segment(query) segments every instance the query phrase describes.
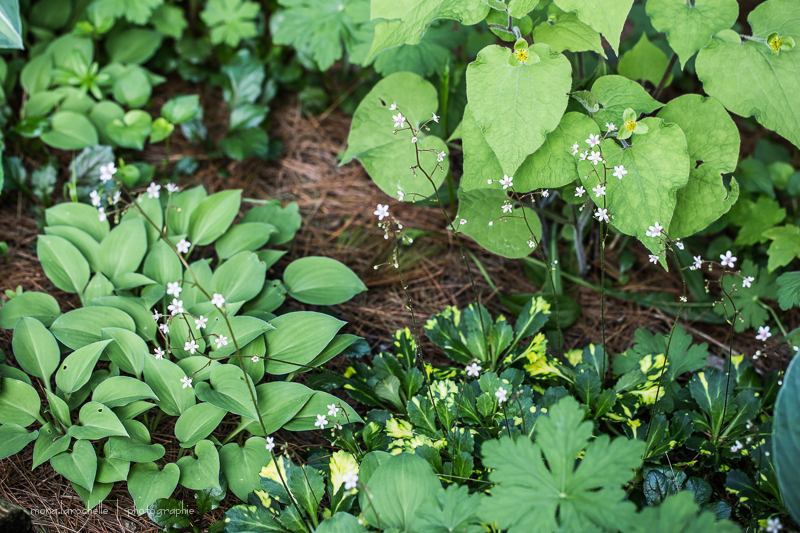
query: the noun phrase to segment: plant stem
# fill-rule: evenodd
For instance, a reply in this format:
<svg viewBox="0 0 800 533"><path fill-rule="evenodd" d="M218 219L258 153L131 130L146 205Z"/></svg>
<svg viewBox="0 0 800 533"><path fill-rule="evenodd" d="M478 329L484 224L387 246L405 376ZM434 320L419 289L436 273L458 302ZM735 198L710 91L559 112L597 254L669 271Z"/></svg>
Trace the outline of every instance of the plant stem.
<svg viewBox="0 0 800 533"><path fill-rule="evenodd" d="M654 99L658 100L675 65L677 61L678 57L674 52L663 75L653 95Z"/></svg>

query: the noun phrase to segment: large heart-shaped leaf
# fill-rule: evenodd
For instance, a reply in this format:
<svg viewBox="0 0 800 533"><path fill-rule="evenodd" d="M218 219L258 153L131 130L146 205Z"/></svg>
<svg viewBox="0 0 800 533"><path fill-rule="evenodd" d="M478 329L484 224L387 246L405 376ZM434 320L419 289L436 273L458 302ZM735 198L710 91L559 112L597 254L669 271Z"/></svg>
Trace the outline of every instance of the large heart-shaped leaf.
<svg viewBox="0 0 800 533"><path fill-rule="evenodd" d="M32 441L37 439L40 431L30 431L18 424L5 424L0 427L0 460L4 459L21 451Z"/></svg>
<svg viewBox="0 0 800 533"><path fill-rule="evenodd" d="M39 430L39 435L34 446L32 470L48 460L55 455L63 452L68 449L72 439L69 435L62 435L49 423L42 426Z"/></svg>
<svg viewBox="0 0 800 533"><path fill-rule="evenodd" d="M153 392L147 384L135 378L123 376L117 376L106 379L95 388L92 397L92 401L100 403L110 408L127 405L137 400L148 399L158 400L158 397Z"/></svg>
<svg viewBox="0 0 800 533"><path fill-rule="evenodd" d="M238 213L241 201L241 190L226 190L214 194L204 199L192 212L189 220L188 229L189 239L194 246L200 246L210 244L226 232Z"/></svg>
<svg viewBox="0 0 800 533"><path fill-rule="evenodd" d="M271 455L265 448L265 439L260 437L250 437L242 447L234 442L226 444L219 452L220 464L232 492L241 500L246 501L249 494L255 490L262 490L258 472L271 461Z"/></svg>
<svg viewBox="0 0 800 533"><path fill-rule="evenodd" d="M253 402L249 392L249 387L253 387L252 383L248 385L245 379L245 375L241 368L234 365L227 364L218 366L211 374L210 383L204 381L197 384L195 392L198 399L212 404L229 412L253 419L257 418Z"/></svg>
<svg viewBox="0 0 800 533"><path fill-rule="evenodd" d="M60 111L51 116L51 130L41 135L41 140L48 145L61 150L78 150L98 144L98 134L93 124L85 115L72 111Z"/></svg>
<svg viewBox="0 0 800 533"><path fill-rule="evenodd" d="M283 278L290 295L294 298L304 303L316 305L337 305L351 299L357 294L368 289L353 271L341 262L325 257L306 257L294 261L285 269Z"/></svg>
<svg viewBox="0 0 800 533"><path fill-rule="evenodd" d="M187 456L182 457L176 462L180 470L180 484L192 490L202 490L211 487L219 489L219 482L220 464L218 451L213 443L208 440L202 440L195 447L194 453L197 457Z"/></svg>
<svg viewBox="0 0 800 533"><path fill-rule="evenodd" d="M180 442L181 447L190 448L208 436L216 428L227 413L227 411L216 406L210 403L201 403L195 405L184 411L175 423L174 433Z"/></svg>
<svg viewBox="0 0 800 533"><path fill-rule="evenodd" d="M621 32L633 4L633 0L593 0L588 2L584 0L555 0L555 4L564 11L570 12L574 11L580 20L603 35L618 55Z"/></svg>
<svg viewBox="0 0 800 533"><path fill-rule="evenodd" d="M281 374L288 373L298 370L298 365L305 365L314 359L328 344L345 323L325 314L310 312L294 312L277 317L271 322L275 329L265 333L268 349L266 357L266 372L273 374Z"/></svg>
<svg viewBox="0 0 800 533"><path fill-rule="evenodd" d="M51 326L50 329L57 339L70 348L78 349L101 340L101 332L103 328L117 327L131 331L135 331L135 323L129 315L117 309L105 307L83 307L67 312L56 319Z"/></svg>
<svg viewBox="0 0 800 533"><path fill-rule="evenodd" d="M148 113L140 110L131 110L126 113L122 120L118 119L112 120L106 127L105 131L111 140L121 147L139 150L143 150L145 142L152 128L152 119Z"/></svg>
<svg viewBox="0 0 800 533"><path fill-rule="evenodd" d="M76 484L90 491L93 487L97 468L97 457L94 449L91 443L86 440L80 440L75 442L72 452L66 451L56 455L49 460L54 470Z"/></svg>
<svg viewBox="0 0 800 533"><path fill-rule="evenodd" d="M0 328L13 329L22 317L30 317L37 320L42 323L45 327L49 327L60 314L60 309L57 300L48 294L39 292L25 292L7 301L0 309Z"/></svg>
<svg viewBox="0 0 800 533"><path fill-rule="evenodd" d="M59 365L60 359L60 353L57 341L42 323L34 318L22 317L14 329L14 335L12 341L12 346L16 360L25 372L41 379L48 389L50 386L50 377Z"/></svg>
<svg viewBox="0 0 800 533"><path fill-rule="evenodd" d="M69 434L76 439L96 440L111 436L128 436L127 432L118 418L109 407L95 401L91 401L83 405L80 410L79 417L80 425L72 425L69 429Z"/></svg>
<svg viewBox="0 0 800 533"><path fill-rule="evenodd" d="M60 364L56 373L56 382L60 390L68 394L75 392L85 385L90 379L95 366L106 346L113 341L110 340L104 340L87 345L78 349L64 359L62 363Z"/></svg>
<svg viewBox="0 0 800 533"><path fill-rule="evenodd" d="M159 399L156 403L165 413L171 416L178 416L195 404L195 395L192 388L182 383L181 379L186 377L182 369L175 364L165 359L157 360L154 356L148 355L145 359L144 371L145 381L150 387Z"/></svg>
<svg viewBox="0 0 800 533"><path fill-rule="evenodd" d="M135 272L143 259L147 249L147 238L143 222L139 218L118 224L103 240L98 250L98 264L100 271L110 279L116 278L124 273Z"/></svg>
<svg viewBox="0 0 800 533"><path fill-rule="evenodd" d="M127 481L129 491L134 500L135 507L140 515L146 512L147 508L158 499L170 497L177 486L180 478L180 468L174 463L167 463L161 471L157 464L151 463L137 463L131 467Z"/></svg>
<svg viewBox="0 0 800 533"><path fill-rule="evenodd" d="M623 122L623 114L626 108L631 108L638 113L651 113L663 106L649 95L640 84L622 76L610 75L599 78L592 86L592 94L597 97L600 110L593 115L595 121L604 131L606 123L613 123L619 128ZM578 143L584 148L584 143Z"/></svg>
<svg viewBox="0 0 800 533"><path fill-rule="evenodd" d="M264 284L266 273L266 265L258 259L257 255L247 250L232 257L217 267L211 282L211 291L223 295L227 301L234 302L247 301L257 296Z"/></svg>
<svg viewBox="0 0 800 533"><path fill-rule="evenodd" d="M150 434L144 425L139 421L127 419L121 421L130 437L110 437L103 449L106 457L140 463L155 461L164 456L165 450L163 446L159 444L151 444Z"/></svg>
<svg viewBox="0 0 800 533"><path fill-rule="evenodd" d="M59 288L67 292L81 294L89 280L90 272L89 264L81 253L75 246L65 239L60 237L47 235L39 235L37 241L37 256L48 278Z"/></svg>

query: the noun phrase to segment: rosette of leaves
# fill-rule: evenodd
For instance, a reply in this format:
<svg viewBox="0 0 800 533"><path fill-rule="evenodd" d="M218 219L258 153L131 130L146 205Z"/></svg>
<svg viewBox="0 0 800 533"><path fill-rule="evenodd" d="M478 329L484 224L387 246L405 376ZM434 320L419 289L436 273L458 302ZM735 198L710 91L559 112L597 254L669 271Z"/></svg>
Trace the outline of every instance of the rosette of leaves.
<svg viewBox="0 0 800 533"><path fill-rule="evenodd" d="M89 509L103 501L115 482L126 481L140 514L159 498L168 498L179 484L195 490L220 489L220 474L234 493L242 498L258 487L257 473L269 460L264 438L281 427L293 431L312 430L317 415L328 412L330 403L342 406L327 422L345 424L361 421L359 416L335 397L286 379L324 364L358 339L339 331L345 323L329 315L310 311L284 313L279 309L288 295L306 304L333 305L344 302L366 288L346 265L320 256L294 260L284 269L283 280L267 280L267 273L286 251L271 248L291 241L301 222L296 203L283 207L270 201L248 210L238 224L232 224L241 209L241 190L229 190L210 195L201 187L151 198L141 194L121 214L113 227L86 204L66 202L47 209L45 233L38 238L37 253L46 275L57 289L77 296L82 306L63 313L57 300L48 293L22 292L0 308L0 327L14 330L12 345L16 366L2 365L0 389L0 457L12 456L34 440L33 468L49 460L53 468L69 480ZM165 447L151 441L151 434L167 416L174 420L174 437L186 453L176 463L164 463ZM225 415L239 419L239 427L225 436L215 431ZM183 239L193 242L191 249L179 256L175 246ZM223 295L225 305L212 303L212 294ZM280 381L268 381L267 375L282 376ZM237 442L234 435L252 435Z"/></svg>

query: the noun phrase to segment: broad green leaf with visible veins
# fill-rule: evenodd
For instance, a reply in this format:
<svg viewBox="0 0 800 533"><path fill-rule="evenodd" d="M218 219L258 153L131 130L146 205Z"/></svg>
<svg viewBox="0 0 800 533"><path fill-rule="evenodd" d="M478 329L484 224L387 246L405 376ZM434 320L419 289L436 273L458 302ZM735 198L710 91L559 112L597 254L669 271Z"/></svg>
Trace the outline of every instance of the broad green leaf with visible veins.
<svg viewBox="0 0 800 533"><path fill-rule="evenodd" d="M513 17L520 18L532 11L536 8L540 0L510 0L508 4L508 12Z"/></svg>
<svg viewBox="0 0 800 533"><path fill-rule="evenodd" d="M740 202L734 207L736 217L733 217L734 211L730 212L733 223L742 225L735 240L735 245L751 245L764 242L768 239L763 233L782 223L786 217L786 210L776 201L765 196L759 196L756 203L746 199Z"/></svg>
<svg viewBox="0 0 800 533"><path fill-rule="evenodd" d="M649 134L636 135L629 139L633 144L624 150L612 140L605 140L602 151L606 166L611 169L608 173L605 199L609 217L613 217L611 224L622 232L636 237L655 255L662 249L657 238L645 236L650 226L657 222L669 228L676 205L676 191L688 183L690 167L685 135L676 124L668 124L657 118L646 118L639 121L649 127ZM594 167L589 161L581 161L577 166L584 186L588 192L599 183L591 169L596 168L602 173L602 166ZM613 176L613 167L623 165L628 172L621 180ZM599 206L603 206L603 200L591 193L590 198ZM660 253L660 258L665 267L665 254Z"/></svg>
<svg viewBox="0 0 800 533"><path fill-rule="evenodd" d="M800 108L797 104L797 96L800 92L800 49L782 51L775 56L765 43L750 41L741 44L714 37L707 47L701 50L696 60L696 70L707 94L716 98L730 111L745 117L754 116L764 126L775 131L790 141L800 148ZM775 31L782 37L792 37L796 42L800 42L800 3L793 0L767 0L751 12L748 18L754 37L765 38Z"/></svg>
<svg viewBox="0 0 800 533"><path fill-rule="evenodd" d="M785 504L796 522L800 521L800 481L797 474L800 463L800 428L797 424L797 412L800 407L800 364L796 358L790 364L784 378L785 384L780 390L776 401L774 423L774 437L772 441L772 448L777 474Z"/></svg>
<svg viewBox="0 0 800 533"><path fill-rule="evenodd" d="M782 310L787 310L793 307L800 305L800 272L786 272L777 279L777 283L779 287L777 294L779 303Z"/></svg>
<svg viewBox="0 0 800 533"><path fill-rule="evenodd" d="M545 43L551 46L554 52L561 52L568 50L574 52L593 51L606 58L599 33L579 20L575 13L566 13L554 4L550 4L548 20L535 26L533 39L535 43Z"/></svg>
<svg viewBox="0 0 800 533"><path fill-rule="evenodd" d="M695 0L693 6L689 6L685 0L647 0L646 11L654 28L661 32L666 33L668 42L680 59L682 68L685 67L687 61L699 50L707 45L712 36L722 30L730 28L737 20L739 9L736 0Z"/></svg>
<svg viewBox="0 0 800 533"><path fill-rule="evenodd" d="M584 412L574 398L566 397L551 407L548 416L538 418L536 444L527 439L519 439L515 442L508 438L489 441L483 444L484 464L491 469L490 480L500 484L493 487L490 497L484 499L480 512L481 519L490 523L497 521L500 528L512 533L531 533L561 531L627 530L635 517L635 506L626 499L625 491L620 487L634 476L633 469L640 465L645 442L619 437L612 441L606 434L592 440L592 422L583 421ZM577 458L585 450L581 460Z"/></svg>
<svg viewBox="0 0 800 533"><path fill-rule="evenodd" d="M589 118L577 112L571 112L564 115L556 129L548 134L544 144L535 152L526 158L514 175L514 188L520 192L528 192L535 189L560 187L578 179L576 159L571 152L571 146L577 143L584 146L589 134L600 134L597 125ZM462 124L464 155L464 172L460 184L460 190L464 191L480 188L498 189L502 186L496 182L502 177L503 172L496 157L487 143L472 115L469 104L465 110ZM492 179L494 183L488 184L487 179Z"/></svg>
<svg viewBox="0 0 800 533"><path fill-rule="evenodd" d="M604 36L617 54L619 50L620 35L634 0L554 0L557 6L566 11L574 11L580 20L593 28Z"/></svg>
<svg viewBox="0 0 800 533"><path fill-rule="evenodd" d="M538 216L530 209L517 207L506 216L520 218L508 218L504 221L498 220L504 214L501 208L508 196L503 190L475 189L470 191L459 190L459 208L456 220L465 219L467 223L460 226L459 231L472 238L485 249L508 258L518 258L527 256L534 251L528 244L532 230L538 242L541 236L541 226ZM521 209L524 209L527 221L523 218ZM494 222L491 227L488 222Z"/></svg>
<svg viewBox="0 0 800 533"><path fill-rule="evenodd" d="M98 3L98 11L102 12L103 14L117 18L124 16L128 21L138 25L142 25L146 24L151 15L153 10L163 4L163 0L100 0Z"/></svg>
<svg viewBox="0 0 800 533"><path fill-rule="evenodd" d="M546 135L557 127L567 106L571 84L571 65L564 55L553 53L547 44L533 44L529 49L531 56L527 63L516 66L509 65L508 60L512 53L510 49L493 45L484 48L467 68L467 94L472 114L487 142L497 157L504 174L513 175L526 158L544 144Z"/></svg>
<svg viewBox="0 0 800 533"><path fill-rule="evenodd" d="M412 193L428 197L434 195L434 189L440 186L449 168L448 157L441 164L444 170L434 171L437 163L435 154L428 152L420 152L421 167L432 176L433 186L419 169L414 176L408 166L416 165L415 149L411 141L412 133L407 129L395 135L392 117L398 113L403 115L415 128L430 119L439 106L435 88L416 74L406 73L397 73L380 80L360 103L354 115L348 139L348 147L341 159L343 165L357 157L372 179L387 194L396 198L398 190L408 195L407 200L416 200ZM443 141L437 137L425 136L418 140L419 149L434 149L439 152L448 150ZM397 111L389 110L393 101L397 103Z"/></svg>
<svg viewBox="0 0 800 533"><path fill-rule="evenodd" d="M640 39L635 46L624 54L619 60L618 69L619 74L633 80L649 81L654 87L658 86L669 64L669 60L664 52L649 41L646 33L642 33ZM672 78L671 73L664 85L670 85Z"/></svg>
<svg viewBox="0 0 800 533"><path fill-rule="evenodd" d="M467 487L452 484L446 490L440 489L436 494L436 498L427 500L421 504L417 512L418 520L418 526L420 530L430 533L448 533L452 532L467 533L482 533L487 530L481 525L477 514L482 500L485 496L479 492L471 496Z"/></svg>
<svg viewBox="0 0 800 533"><path fill-rule="evenodd" d="M785 266L792 262L795 258L800 258L800 228L794 225L787 225L785 226L772 228L766 231L763 235L772 241L767 252L769 257L768 268L770 272L774 271L778 267Z"/></svg>
<svg viewBox="0 0 800 533"><path fill-rule="evenodd" d="M371 19L388 19L377 24L375 31L375 38L365 62L369 62L376 54L386 49L404 44L418 44L434 19L444 18L458 20L466 25L473 25L482 21L490 10L489 6L480 0L371 0Z"/></svg>
<svg viewBox="0 0 800 533"><path fill-rule="evenodd" d="M699 507L693 500L693 494L686 489L682 492L666 497L661 505L653 507L645 507L633 523L628 531L632 533L679 533L691 531L713 533L736 533L740 531L739 527L728 520L717 520L716 515L707 509L698 515Z"/></svg>
<svg viewBox="0 0 800 533"><path fill-rule="evenodd" d="M177 486L181 473L177 463L167 463L161 471L155 462L139 463L131 466L127 481L129 491L134 500L138 515L146 512L147 508L159 498L169 498Z"/></svg>
<svg viewBox="0 0 800 533"><path fill-rule="evenodd" d="M597 98L601 107L600 111L594 114L593 118L605 132L605 123L614 123L618 128L622 125L625 108L631 108L639 114L650 113L664 106L651 97L640 84L622 76L614 75L600 77L593 85L591 91Z"/></svg>
<svg viewBox="0 0 800 533"><path fill-rule="evenodd" d="M740 141L738 129L729 115L717 100L691 94L675 98L659 111L658 116L666 121L678 124L685 134L690 158L690 177L686 186L678 190L675 213L668 230L671 238L684 238L702 230L729 210L738 199L739 185L732 177L730 191L724 186L721 174L733 172L737 164Z"/></svg>

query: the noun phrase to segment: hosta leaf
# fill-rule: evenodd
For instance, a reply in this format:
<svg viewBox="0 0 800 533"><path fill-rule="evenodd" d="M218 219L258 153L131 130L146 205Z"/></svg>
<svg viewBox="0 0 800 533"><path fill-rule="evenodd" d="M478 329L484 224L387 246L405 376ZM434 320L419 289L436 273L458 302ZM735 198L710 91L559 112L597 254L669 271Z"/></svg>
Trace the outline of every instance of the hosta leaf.
<svg viewBox="0 0 800 533"><path fill-rule="evenodd" d="M109 221L99 221L96 209L87 204L72 202L64 202L49 208L45 211L46 226L70 226L81 230L92 236L96 241L101 242L109 231Z"/></svg>
<svg viewBox="0 0 800 533"><path fill-rule="evenodd" d="M367 63L377 54L386 49L405 44L418 44L433 20L440 18L455 19L466 25L473 25L482 21L486 16L490 8L480 0L371 0L371 19L387 19L378 23L375 29L375 37L367 59Z"/></svg>
<svg viewBox="0 0 800 533"><path fill-rule="evenodd" d="M29 431L25 428L17 424L5 424L0 427L0 460L15 454L19 452L23 449L32 441L37 439L40 431Z"/></svg>
<svg viewBox="0 0 800 533"><path fill-rule="evenodd" d="M75 441L72 452L66 451L56 455L50 459L50 463L54 470L62 475L74 483L91 491L93 487L97 468L97 458L96 453L91 443L86 440Z"/></svg>
<svg viewBox="0 0 800 533"><path fill-rule="evenodd" d="M249 494L253 491L262 489L258 472L271 461L271 455L265 448L265 439L260 437L250 437L242 447L236 442L229 443L219 450L220 462L221 469L225 474L230 489L239 499L246 501Z"/></svg>
<svg viewBox="0 0 800 533"><path fill-rule="evenodd" d="M602 152L608 168L623 165L628 172L621 180L609 174L605 200L609 215L614 217L611 224L622 232L636 237L654 254L660 254L661 262L666 266L664 253L660 253L661 247L657 238L645 236L649 227L658 221L663 227L669 227L676 204L676 192L688 182L690 166L685 136L678 125L665 123L662 119L646 118L639 121L649 127L649 133L635 136L632 141L633 145L624 150L614 142L605 141ZM579 173L585 175L582 182L587 191L598 185L598 178L591 173L592 163L582 160L578 165ZM602 202L594 195L589 195L593 202Z"/></svg>
<svg viewBox="0 0 800 533"><path fill-rule="evenodd" d="M136 271L142 260L147 250L147 243L146 232L142 220L135 219L120 224L111 231L103 240L98 251L98 264L101 272L111 280L125 273Z"/></svg>
<svg viewBox="0 0 800 533"><path fill-rule="evenodd" d="M36 420L45 423L39 413L41 402L38 394L32 386L22 381L5 377L0 380L0 424L17 424L24 427L28 426Z"/></svg>
<svg viewBox="0 0 800 533"><path fill-rule="evenodd" d="M133 499L138 515L146 512L147 508L159 498L169 498L177 486L180 476L180 468L174 463L167 463L161 471L156 463L137 463L131 467L127 480L128 488Z"/></svg>
<svg viewBox="0 0 800 533"><path fill-rule="evenodd" d="M685 95L670 101L657 115L666 122L676 123L684 131L690 158L690 172L688 184L677 191L674 217L669 227L669 237L674 239L687 237L705 228L729 210L738 198L739 187L737 181L732 177L730 191L724 186L721 174L734 172L738 160L740 139L736 125L719 102L712 98L704 98L699 95Z"/></svg>
<svg viewBox="0 0 800 533"><path fill-rule="evenodd" d="M62 361L56 373L56 382L60 390L68 394L77 391L86 384L89 380L96 364L104 350L111 340L105 340L86 345L76 350Z"/></svg>
<svg viewBox="0 0 800 533"><path fill-rule="evenodd" d="M545 141L546 134L554 130L558 125L568 102L568 94L571 88L571 66L564 55L553 53L548 45L533 44L529 49L531 57L527 63L511 66L508 61L512 53L510 49L492 45L482 49L477 58L467 69L467 95L471 104L470 109L487 142L497 157L504 174L513 175L526 157L536 151ZM537 55L540 61L533 61Z"/></svg>
<svg viewBox="0 0 800 533"><path fill-rule="evenodd" d="M98 271L97 258L97 254L99 247L99 243L91 236L78 228L66 226L47 226L45 229L45 235L52 235L63 238L69 242L78 249L87 261L92 272Z"/></svg>
<svg viewBox="0 0 800 533"><path fill-rule="evenodd" d="M316 392L299 383L277 381L262 384L256 387L259 409L268 434L279 429L292 420ZM255 435L263 436L263 431L257 421L253 421L246 427L249 432Z"/></svg>
<svg viewBox="0 0 800 533"><path fill-rule="evenodd" d="M217 450L213 443L209 440L202 440L195 446L194 453L197 457L187 456L182 457L176 462L180 470L180 484L190 489L196 490L200 490L212 487L219 489L219 480L220 468L219 455Z"/></svg>
<svg viewBox="0 0 800 533"><path fill-rule="evenodd" d="M60 352L56 340L43 324L34 318L22 317L16 325L12 341L13 352L16 360L25 372L39 378L49 386L52 373L57 369L60 361Z"/></svg>
<svg viewBox="0 0 800 533"><path fill-rule="evenodd" d="M122 147L143 150L145 142L152 129L152 119L148 113L140 110L131 110L126 113L122 120L118 119L112 120L106 127L105 132L113 142Z"/></svg>
<svg viewBox="0 0 800 533"><path fill-rule="evenodd" d="M222 294L228 302L237 302L251 300L259 294L264 284L266 273L266 265L258 259L257 255L248 251L242 251L218 266L212 278L210 290L214 293Z"/></svg>
<svg viewBox="0 0 800 533"><path fill-rule="evenodd" d="M564 11L574 11L582 22L588 25L603 35L618 55L621 32L634 0L595 0L588 2L584 0L555 0L555 4Z"/></svg>
<svg viewBox="0 0 800 533"><path fill-rule="evenodd" d="M795 521L800 521L800 481L796 474L800 465L800 432L796 423L796 413L800 405L800 374L796 357L790 364L784 379L784 383L779 392L775 407L774 430L774 437L772 441L772 450L784 503Z"/></svg>
<svg viewBox="0 0 800 533"><path fill-rule="evenodd" d="M88 282L90 274L89 264L79 250L67 240L60 237L45 235L39 235L37 241L37 255L48 278L59 288L67 292L80 294Z"/></svg>
<svg viewBox="0 0 800 533"><path fill-rule="evenodd" d="M215 368L210 377L210 383L203 381L198 383L195 388L195 393L198 399L212 404L229 412L253 419L257 418L254 405L249 392L249 387L253 387L253 383L249 384L245 381L246 377L240 367L230 364L224 364Z"/></svg>
<svg viewBox="0 0 800 533"><path fill-rule="evenodd" d="M181 280L182 272L182 265L175 252L162 238L152 245L144 263L143 269L142 273L165 287L169 283Z"/></svg>
<svg viewBox="0 0 800 533"><path fill-rule="evenodd" d="M56 318L61 314L59 305L55 298L45 293L30 291L32 292L25 292L7 301L0 309L0 328L13 329L22 317L29 317L37 320L42 323L45 327L49 327Z"/></svg>
<svg viewBox="0 0 800 533"><path fill-rule="evenodd" d="M713 35L732 26L737 19L739 10L736 0L695 0L692 6L681 0L648 0L646 8L647 13L654 28L661 32L666 33L668 42L680 59L682 68L686 65L687 61L699 50L708 44Z"/></svg>
<svg viewBox="0 0 800 533"><path fill-rule="evenodd" d="M800 112L794 96L800 92L800 56L796 50L784 51L774 55L767 44L755 41L737 42L740 38L722 38L718 36L713 39L706 48L702 49L696 60L696 70L706 93L717 99L730 111L745 117L755 116L761 124L786 138L800 148ZM800 43L800 4L791 0L769 0L756 7L747 17L754 37L765 39L775 31L782 37L790 37Z"/></svg>
<svg viewBox="0 0 800 533"><path fill-rule="evenodd" d="M39 430L39 435L34 446L32 470L48 460L55 455L68 449L72 439L69 435L63 435L54 429L52 425L48 423L42 426Z"/></svg>
<svg viewBox="0 0 800 533"><path fill-rule="evenodd" d="M416 165L415 147L411 142L412 134L407 130L395 134L392 124L392 116L399 112L416 128L429 119L439 106L436 91L432 85L414 73L395 73L378 82L362 101L354 114L348 139L348 148L341 157L342 165L357 157L374 182L387 194L394 197L401 191L413 199L413 195L431 196L442 183L449 168L448 157L441 163L445 171L434 171L437 163L436 155L430 152L419 153L422 168L431 175L433 184L418 170L415 176L408 167ZM449 152L442 139L432 136L424 136L418 140L419 149L434 149L438 152ZM398 111L390 111L391 102L397 102Z"/></svg>
<svg viewBox="0 0 800 533"><path fill-rule="evenodd" d="M188 227L188 238L194 246L200 246L212 243L226 232L238 213L241 201L241 190L226 190L214 194L206 198L192 211Z"/></svg>
<svg viewBox="0 0 800 533"><path fill-rule="evenodd" d="M165 413L171 416L178 416L195 404L195 395L193 389L185 386L180 380L186 376L181 368L166 359L158 360L148 355L145 359L144 371L145 381L159 398L156 403Z"/></svg>
<svg viewBox="0 0 800 533"><path fill-rule="evenodd" d="M111 408L95 401L91 401L83 405L80 410L79 417L80 424L72 425L69 429L69 434L76 439L96 440L111 436L119 436L128 437L127 431Z"/></svg>
<svg viewBox="0 0 800 533"><path fill-rule="evenodd" d="M537 43L545 43L551 46L554 52L561 52L568 50L572 52L593 51L606 58L599 33L586 24L580 21L575 13L567 13L558 8L555 4L551 4L548 20L537 25L534 30L533 40Z"/></svg>
<svg viewBox="0 0 800 533"><path fill-rule="evenodd" d="M566 397L551 407L547 417L540 417L537 424L537 439L535 444L527 439L519 439L515 442L508 438L486 442L483 447L485 465L492 469L490 479L500 485L494 487L490 497L485 499L481 508L481 518L490 523L496 520L501 528L513 533L563 530L578 531L596 530L600 528L625 530L635 518L635 506L627 501L621 486L633 477L635 468L640 465L645 444L641 441L618 437L612 441L606 434L588 442L592 436L592 423L583 420L584 413L574 398ZM576 457L584 450L584 454L576 469Z"/></svg>
<svg viewBox="0 0 800 533"><path fill-rule="evenodd" d="M305 303L317 305L337 305L351 299L357 294L367 290L364 284L352 270L342 263L331 258L311 256L299 259L294 261L285 269L283 279L289 294L294 298Z"/></svg>
<svg viewBox="0 0 800 533"><path fill-rule="evenodd" d="M355 412L351 406L332 395L321 391L316 391L298 413L293 417L291 421L285 424L284 428L291 431L309 431L315 429L316 415L328 412L328 405L335 405L340 408L336 416L330 415L326 417L331 424L335 422L341 425L345 425L349 423L362 423L363 421L359 415Z"/></svg>
<svg viewBox="0 0 800 533"><path fill-rule="evenodd" d="M138 400L147 399L159 400L158 398L146 383L135 378L123 376L115 376L105 380L94 389L91 401L100 403L110 408L124 406Z"/></svg>
<svg viewBox="0 0 800 533"><path fill-rule="evenodd" d="M201 403L191 407L183 412L175 424L174 432L176 437L181 442L181 446L185 448L190 448L208 436L218 425L221 420L228 412L215 406L210 403Z"/></svg>
<svg viewBox="0 0 800 533"><path fill-rule="evenodd" d="M459 227L460 232L472 238L487 250L509 258L518 258L528 256L533 250L528 243L531 239L531 229L537 240L541 237L541 224L537 215L528 207L516 207L508 216L513 218L498 220L504 214L501 207L508 197L503 190L475 189L470 191L459 190L459 209L456 219L468 221ZM525 218L521 217L523 208L525 213Z"/></svg>
<svg viewBox="0 0 800 533"><path fill-rule="evenodd" d="M268 348L266 359L266 372L274 375L293 372L299 369L298 365L306 365L322 352L345 323L325 314L301 311L282 315L274 319L271 324L276 328L265 333Z"/></svg>
<svg viewBox="0 0 800 533"><path fill-rule="evenodd" d="M91 510L107 498L113 488L114 484L112 483L107 483L95 482L91 491L89 491L72 481L71 485L84 503L87 511Z"/></svg>
<svg viewBox="0 0 800 533"><path fill-rule="evenodd" d="M593 118L605 132L605 123L613 123L619 128L623 122L623 114L626 108L631 108L639 114L651 113L664 106L649 95L640 84L622 76L611 75L601 77L593 84L591 92L596 96L601 107L600 111L594 114Z"/></svg>
<svg viewBox="0 0 800 533"><path fill-rule="evenodd" d="M93 124L85 115L71 111L60 111L51 116L51 129L40 137L43 142L48 145L61 150L77 150L98 144L98 134Z"/></svg>
<svg viewBox="0 0 800 533"><path fill-rule="evenodd" d="M126 419L121 422L130 436L128 437L110 437L104 448L105 457L128 461L145 463L157 460L164 456L165 450L163 446L159 444L151 444L150 435L147 429L141 422L134 420Z"/></svg>

